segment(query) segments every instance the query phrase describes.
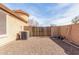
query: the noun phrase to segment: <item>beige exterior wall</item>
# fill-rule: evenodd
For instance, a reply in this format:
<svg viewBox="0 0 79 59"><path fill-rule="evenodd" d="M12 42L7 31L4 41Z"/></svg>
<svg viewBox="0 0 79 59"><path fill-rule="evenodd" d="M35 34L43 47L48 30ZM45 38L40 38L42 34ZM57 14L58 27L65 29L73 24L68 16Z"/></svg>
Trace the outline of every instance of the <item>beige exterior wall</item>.
<svg viewBox="0 0 79 59"><path fill-rule="evenodd" d="M7 14L5 15L6 17L6 32L7 32L4 36L0 37L0 46L2 46L14 40L16 40L17 32L18 34L21 30L22 32L22 28L23 26L27 26L29 25L19 20L17 20L19 19L11 15ZM27 17L26 20L28 19Z"/></svg>
<svg viewBox="0 0 79 59"><path fill-rule="evenodd" d="M29 21L28 23L29 19L29 16L25 15L26 14L16 13L17 14L21 17L26 20L28 25L25 26L29 26Z"/></svg>

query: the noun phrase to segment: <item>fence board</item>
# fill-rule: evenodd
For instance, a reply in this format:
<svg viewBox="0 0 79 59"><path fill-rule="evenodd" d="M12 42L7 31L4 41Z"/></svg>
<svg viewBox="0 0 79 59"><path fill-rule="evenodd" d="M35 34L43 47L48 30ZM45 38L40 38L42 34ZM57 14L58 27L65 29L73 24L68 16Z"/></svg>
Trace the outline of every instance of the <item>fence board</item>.
<svg viewBox="0 0 79 59"><path fill-rule="evenodd" d="M29 35L33 36L51 36L51 27L31 27L31 31L29 32L33 33Z"/></svg>

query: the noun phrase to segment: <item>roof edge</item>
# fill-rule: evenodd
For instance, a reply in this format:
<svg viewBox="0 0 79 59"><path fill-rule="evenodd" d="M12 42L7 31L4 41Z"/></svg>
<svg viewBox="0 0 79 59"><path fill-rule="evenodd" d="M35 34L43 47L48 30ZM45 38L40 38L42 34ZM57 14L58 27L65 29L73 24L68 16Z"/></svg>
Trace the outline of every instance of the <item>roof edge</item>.
<svg viewBox="0 0 79 59"><path fill-rule="evenodd" d="M14 10L15 13L20 13L25 15L29 17L29 14L22 10Z"/></svg>
<svg viewBox="0 0 79 59"><path fill-rule="evenodd" d="M0 9L1 9L10 14L14 16L20 20L26 23L28 22L26 21L21 17L19 15L15 15L17 14L15 13L7 7L0 3Z"/></svg>

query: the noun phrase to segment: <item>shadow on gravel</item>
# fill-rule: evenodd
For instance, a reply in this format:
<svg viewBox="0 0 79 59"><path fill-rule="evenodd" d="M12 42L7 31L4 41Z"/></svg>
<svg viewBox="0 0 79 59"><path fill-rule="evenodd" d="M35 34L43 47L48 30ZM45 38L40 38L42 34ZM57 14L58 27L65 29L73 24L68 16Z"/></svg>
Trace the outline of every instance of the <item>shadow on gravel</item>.
<svg viewBox="0 0 79 59"><path fill-rule="evenodd" d="M63 48L65 53L69 55L79 55L79 49L72 46L66 43L61 40L54 38L50 38L50 39L60 46L62 48Z"/></svg>

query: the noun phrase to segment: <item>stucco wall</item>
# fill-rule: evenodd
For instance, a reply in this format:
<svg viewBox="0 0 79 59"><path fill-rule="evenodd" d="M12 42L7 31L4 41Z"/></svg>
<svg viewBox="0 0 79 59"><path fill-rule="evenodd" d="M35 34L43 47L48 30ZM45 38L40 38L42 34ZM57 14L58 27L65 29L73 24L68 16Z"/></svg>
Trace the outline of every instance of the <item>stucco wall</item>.
<svg viewBox="0 0 79 59"><path fill-rule="evenodd" d="M14 40L16 40L17 32L18 34L21 30L22 32L22 26L27 26L29 25L19 20L13 16L9 14L4 15L6 16L6 32L7 32L5 36L0 37L0 46L2 46Z"/></svg>

